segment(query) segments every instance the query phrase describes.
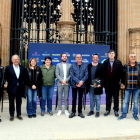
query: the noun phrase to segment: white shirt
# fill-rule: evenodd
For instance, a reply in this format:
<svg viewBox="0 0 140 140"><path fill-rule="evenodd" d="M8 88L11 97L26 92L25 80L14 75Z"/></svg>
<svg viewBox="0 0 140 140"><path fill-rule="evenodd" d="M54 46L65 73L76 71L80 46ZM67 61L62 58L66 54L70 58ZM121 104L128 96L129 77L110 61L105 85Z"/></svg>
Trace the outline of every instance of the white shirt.
<svg viewBox="0 0 140 140"><path fill-rule="evenodd" d="M66 64L62 64L63 66L64 77L63 80L66 80ZM67 83L66 85L68 85ZM63 84L62 83L62 85L63 85Z"/></svg>
<svg viewBox="0 0 140 140"><path fill-rule="evenodd" d="M63 66L64 78L63 80L66 80L66 64L63 64Z"/></svg>
<svg viewBox="0 0 140 140"><path fill-rule="evenodd" d="M13 63L13 66L17 79L19 79L20 71L20 69L19 64L17 68Z"/></svg>

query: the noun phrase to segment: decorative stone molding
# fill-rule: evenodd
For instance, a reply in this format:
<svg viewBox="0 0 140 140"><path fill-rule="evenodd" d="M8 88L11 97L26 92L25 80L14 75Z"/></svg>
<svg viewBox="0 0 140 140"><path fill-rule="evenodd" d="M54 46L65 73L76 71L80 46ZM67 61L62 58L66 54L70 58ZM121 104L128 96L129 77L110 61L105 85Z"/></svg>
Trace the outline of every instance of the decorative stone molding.
<svg viewBox="0 0 140 140"><path fill-rule="evenodd" d="M129 48L130 54L132 52L136 53L137 59L137 61L140 61L140 54L139 56L140 50L140 27L136 27L134 28L130 28L128 29L129 33Z"/></svg>

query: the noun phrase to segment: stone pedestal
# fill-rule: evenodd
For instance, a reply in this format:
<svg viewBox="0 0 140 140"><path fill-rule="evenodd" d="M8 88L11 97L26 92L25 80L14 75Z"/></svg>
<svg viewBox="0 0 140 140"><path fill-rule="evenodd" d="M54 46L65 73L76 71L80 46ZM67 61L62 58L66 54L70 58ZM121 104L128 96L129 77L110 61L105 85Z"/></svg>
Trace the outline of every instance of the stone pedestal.
<svg viewBox="0 0 140 140"><path fill-rule="evenodd" d="M63 0L60 5L60 9L61 17L59 22L58 23L59 26L60 40L61 43L73 43L74 25L75 27L76 23L77 22L74 22L71 14L74 13L74 7L71 0Z"/></svg>

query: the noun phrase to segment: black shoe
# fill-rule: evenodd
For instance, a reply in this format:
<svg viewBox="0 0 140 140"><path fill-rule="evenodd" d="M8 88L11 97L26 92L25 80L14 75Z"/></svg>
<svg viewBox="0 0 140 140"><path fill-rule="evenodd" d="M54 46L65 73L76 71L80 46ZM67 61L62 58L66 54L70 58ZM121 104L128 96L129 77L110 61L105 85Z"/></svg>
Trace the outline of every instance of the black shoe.
<svg viewBox="0 0 140 140"><path fill-rule="evenodd" d="M94 114L94 111L90 111L87 115L88 116L90 116Z"/></svg>
<svg viewBox="0 0 140 140"><path fill-rule="evenodd" d="M85 117L82 113L79 113L78 116L82 118L86 118Z"/></svg>
<svg viewBox="0 0 140 140"><path fill-rule="evenodd" d="M32 118L32 115L28 115L28 118Z"/></svg>
<svg viewBox="0 0 140 140"><path fill-rule="evenodd" d="M70 113L72 114L68 117L71 118L75 117L75 113Z"/></svg>
<svg viewBox="0 0 140 140"><path fill-rule="evenodd" d="M107 111L106 112L104 115L104 116L108 116L110 113L111 112Z"/></svg>
<svg viewBox="0 0 140 140"><path fill-rule="evenodd" d="M99 117L100 116L99 112L96 112L96 113L95 117Z"/></svg>
<svg viewBox="0 0 140 140"><path fill-rule="evenodd" d="M1 122L2 122L1 118L0 121Z"/></svg>
<svg viewBox="0 0 140 140"><path fill-rule="evenodd" d="M32 117L36 118L36 114L33 114Z"/></svg>
<svg viewBox="0 0 140 140"><path fill-rule="evenodd" d="M119 115L117 111L115 111L114 114L116 117L119 117Z"/></svg>

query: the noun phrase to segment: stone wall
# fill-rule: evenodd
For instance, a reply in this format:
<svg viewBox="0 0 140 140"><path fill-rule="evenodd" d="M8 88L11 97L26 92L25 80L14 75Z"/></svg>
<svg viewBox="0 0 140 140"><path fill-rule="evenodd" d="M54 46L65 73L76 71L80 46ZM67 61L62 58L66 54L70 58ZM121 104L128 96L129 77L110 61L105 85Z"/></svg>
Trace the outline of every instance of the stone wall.
<svg viewBox="0 0 140 140"><path fill-rule="evenodd" d="M137 54L139 54L140 52L140 50L138 49L131 50L131 45L130 43L134 44L133 40L134 41L137 40L137 35L134 35L133 33L133 38L132 43L130 40L131 36L128 36L132 33L129 34L129 28L135 28L140 27L140 0L118 0L118 59L120 59L124 65L126 63L129 61L129 53L133 51ZM140 61L140 57L137 57L137 61Z"/></svg>

